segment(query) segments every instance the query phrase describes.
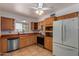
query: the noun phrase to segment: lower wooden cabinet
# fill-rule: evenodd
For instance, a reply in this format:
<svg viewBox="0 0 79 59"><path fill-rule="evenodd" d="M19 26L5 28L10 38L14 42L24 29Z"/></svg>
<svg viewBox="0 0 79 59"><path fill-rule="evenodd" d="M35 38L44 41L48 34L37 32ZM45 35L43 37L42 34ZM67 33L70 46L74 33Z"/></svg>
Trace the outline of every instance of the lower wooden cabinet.
<svg viewBox="0 0 79 59"><path fill-rule="evenodd" d="M7 39L1 39L1 53L4 53L8 51L8 46Z"/></svg>
<svg viewBox="0 0 79 59"><path fill-rule="evenodd" d="M29 37L29 45L36 43L36 39L35 39L34 35L30 36Z"/></svg>
<svg viewBox="0 0 79 59"><path fill-rule="evenodd" d="M52 38L50 37L45 37L44 42L44 47L49 50L52 51Z"/></svg>
<svg viewBox="0 0 79 59"><path fill-rule="evenodd" d="M34 35L30 35L32 36L28 35L29 36L24 35L25 36L20 36L20 41L19 45L20 43L20 48L22 48L36 43L36 38L35 40Z"/></svg>
<svg viewBox="0 0 79 59"><path fill-rule="evenodd" d="M19 42L19 47L22 48L36 43L37 41L36 42L37 38L37 35L35 34L31 34L33 35L20 35ZM7 52L8 50L8 40L3 38L1 39L0 40L0 54L3 53Z"/></svg>
<svg viewBox="0 0 79 59"><path fill-rule="evenodd" d="M2 48L1 44L2 46L1 42L1 38L0 41L0 56L2 52L1 53Z"/></svg>
<svg viewBox="0 0 79 59"><path fill-rule="evenodd" d="M19 47L22 48L26 46L27 38L28 37L23 37L25 36L21 37L20 38L19 43Z"/></svg>

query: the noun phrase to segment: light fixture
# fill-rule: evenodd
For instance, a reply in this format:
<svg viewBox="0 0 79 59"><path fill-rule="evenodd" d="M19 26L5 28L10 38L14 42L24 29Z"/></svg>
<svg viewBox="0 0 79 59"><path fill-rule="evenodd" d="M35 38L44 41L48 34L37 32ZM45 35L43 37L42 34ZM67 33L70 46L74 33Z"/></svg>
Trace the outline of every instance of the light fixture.
<svg viewBox="0 0 79 59"><path fill-rule="evenodd" d="M52 8L44 7L44 3L37 3L36 7L32 7L32 9L36 10L35 13L39 15L42 15L43 14L45 10L50 10Z"/></svg>
<svg viewBox="0 0 79 59"><path fill-rule="evenodd" d="M41 15L45 12L42 10L36 10L36 14Z"/></svg>

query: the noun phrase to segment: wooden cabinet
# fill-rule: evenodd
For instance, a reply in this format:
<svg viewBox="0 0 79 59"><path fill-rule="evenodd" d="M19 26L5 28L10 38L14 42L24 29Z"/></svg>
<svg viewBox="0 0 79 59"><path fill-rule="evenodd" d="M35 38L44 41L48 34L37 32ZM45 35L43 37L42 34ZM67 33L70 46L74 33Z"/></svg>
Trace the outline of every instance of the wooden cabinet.
<svg viewBox="0 0 79 59"><path fill-rule="evenodd" d="M40 22L41 23L39 24L44 26L45 24L45 20L44 20Z"/></svg>
<svg viewBox="0 0 79 59"><path fill-rule="evenodd" d="M45 37L44 42L44 47L49 50L52 51L52 38L50 37Z"/></svg>
<svg viewBox="0 0 79 59"><path fill-rule="evenodd" d="M14 30L14 19L11 18L1 17L0 21L1 23L1 30Z"/></svg>
<svg viewBox="0 0 79 59"><path fill-rule="evenodd" d="M21 36L20 39L19 44L20 48L22 48L26 46L27 38L26 36Z"/></svg>
<svg viewBox="0 0 79 59"><path fill-rule="evenodd" d="M68 20L66 19L77 17L79 13L78 12L74 12L72 13L71 13L65 15L59 16L58 15L57 20L66 20L64 19Z"/></svg>
<svg viewBox="0 0 79 59"><path fill-rule="evenodd" d="M45 20L45 26L52 25L53 25L53 21L57 18L55 17L50 17L46 19Z"/></svg>
<svg viewBox="0 0 79 59"><path fill-rule="evenodd" d="M35 39L34 35L30 36L29 37L29 42L30 40L29 45L35 44L36 43L36 39Z"/></svg>
<svg viewBox="0 0 79 59"><path fill-rule="evenodd" d="M1 52L2 48L1 39L0 40L0 55L2 54L2 50Z"/></svg>
<svg viewBox="0 0 79 59"><path fill-rule="evenodd" d="M3 39L2 42L2 48L3 46L2 52L7 52L8 50L8 46L7 39Z"/></svg>
<svg viewBox="0 0 79 59"><path fill-rule="evenodd" d="M55 17L50 17L48 18L47 18L44 20L40 22L40 24L45 26L50 25L52 25L54 20L57 18Z"/></svg>
<svg viewBox="0 0 79 59"><path fill-rule="evenodd" d="M50 18L46 18L45 20L39 22L39 29L41 29L41 31L45 32L45 27L48 26L53 26L53 21L57 18L55 17L48 17Z"/></svg>
<svg viewBox="0 0 79 59"><path fill-rule="evenodd" d="M39 27L40 31L45 32L45 26L44 21L42 21L39 23Z"/></svg>
<svg viewBox="0 0 79 59"><path fill-rule="evenodd" d="M0 54L2 54L8 51L8 46L7 39L0 39Z"/></svg>
<svg viewBox="0 0 79 59"><path fill-rule="evenodd" d="M52 50L52 45L53 47L52 42L53 44L53 38L52 40L53 36L52 38L53 28L53 21L56 20L56 17L49 17L44 20L40 22L39 27L42 28L41 25L42 25L44 29L43 30L44 34L45 33L44 46L46 49L51 50ZM46 29L46 27L47 27L47 28Z"/></svg>
<svg viewBox="0 0 79 59"><path fill-rule="evenodd" d="M34 30L38 30L38 22L31 22L31 29Z"/></svg>
<svg viewBox="0 0 79 59"><path fill-rule="evenodd" d="M39 36L39 33L35 33L34 36L34 41L37 45L37 36Z"/></svg>
<svg viewBox="0 0 79 59"><path fill-rule="evenodd" d="M20 38L20 48L28 46L36 43L36 39L35 39L34 35L21 35Z"/></svg>
<svg viewBox="0 0 79 59"><path fill-rule="evenodd" d="M1 39L1 53L4 53L8 51L8 46L7 39Z"/></svg>

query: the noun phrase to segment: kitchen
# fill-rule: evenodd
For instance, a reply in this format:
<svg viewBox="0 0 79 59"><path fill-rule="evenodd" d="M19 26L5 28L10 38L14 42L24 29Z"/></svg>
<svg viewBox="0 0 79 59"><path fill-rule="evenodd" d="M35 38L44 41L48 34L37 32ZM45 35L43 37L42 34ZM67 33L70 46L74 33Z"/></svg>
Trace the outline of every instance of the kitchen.
<svg viewBox="0 0 79 59"><path fill-rule="evenodd" d="M75 4L75 3L67 3L66 5L65 3L61 3L59 4L59 3L56 3L54 4L54 3L44 3L43 5L42 3L38 3L37 4L35 3L35 4L31 4L30 3L28 4L26 3L26 4L14 4L12 3L12 4L5 3L5 4L3 3L3 4L0 4L0 23L1 25L0 25L0 55L2 55L2 56L37 56L37 55L40 56L41 55L41 56L54 56L55 55L56 56L57 55L57 56L63 56L63 55L67 56L67 55L70 56L70 55L73 56L74 55L75 56L75 55L78 56L79 53L78 53L79 51L78 51L78 38L77 37L78 37L78 18L79 16L78 15L79 15L79 13L78 13L78 6L79 6L79 4ZM72 43L73 44L65 45L68 44L68 42L67 43L65 43L67 41L67 39L71 39L71 38L73 39L73 43L72 40L69 41L69 43ZM66 23L64 20L67 20L68 19L68 21L67 22L69 22L69 23L67 23L68 25L65 24L65 25L64 24L62 25L62 23ZM68 26L69 26L70 29L75 29L71 31L71 30L70 31L66 31L69 30L69 29L65 29L65 28L68 28ZM71 20L75 18L77 19L76 21L73 21L73 22L70 21L69 20ZM70 32L70 34L71 36L69 37L69 33L64 34L65 32ZM45 13L42 15L43 12L40 11L40 8L42 11L45 11ZM73 35L71 35L71 34L73 34L73 33L75 34L74 37L72 37ZM63 48L63 45L67 47L66 49L65 48ZM53 8L52 6L54 6L55 9L56 9L56 11ZM62 39L63 43L60 42ZM61 48L63 48L63 52ZM67 39L64 38L68 37ZM71 25L74 25L71 27ZM73 50L70 52L70 50ZM55 28L57 27L58 29ZM60 6L62 6L61 8ZM32 15L34 13L34 15ZM75 32L74 30L76 30ZM74 50L76 50L75 52ZM63 53L61 54L61 52ZM62 27L62 28L59 28ZM76 28L76 29L73 28ZM67 52L64 52L67 51ZM63 6L63 5L65 5ZM30 6L28 7L28 6ZM24 10L26 10L24 11ZM52 11L52 10L54 10ZM36 13L35 12L36 11ZM49 11L51 11L49 12ZM26 13L28 13L26 14ZM44 16L42 17L42 16ZM75 24L75 23L77 23ZM56 26L56 25L58 25ZM58 29L60 29L58 30ZM57 32L57 31L59 31ZM63 33L61 34L61 33ZM61 37L61 36L63 36ZM74 38L74 37L76 37ZM61 46L61 48L60 47ZM76 46L74 47L74 46ZM67 48L69 48L67 49ZM72 48L70 49L70 48ZM43 6L44 5L44 6ZM50 6L50 7L49 7ZM46 8L47 8L47 9ZM43 9L44 9L44 10ZM45 9L46 9L46 10ZM29 10L30 10L30 11ZM39 12L39 13L38 12ZM46 14L47 13L47 14ZM63 20L63 21L62 20ZM61 23L61 24L60 23ZM59 26L60 26L60 27ZM65 27L64 27L65 26ZM71 28L70 28L71 27ZM63 37L63 38L62 38ZM71 38L70 37L71 37ZM69 52L68 52L69 51Z"/></svg>

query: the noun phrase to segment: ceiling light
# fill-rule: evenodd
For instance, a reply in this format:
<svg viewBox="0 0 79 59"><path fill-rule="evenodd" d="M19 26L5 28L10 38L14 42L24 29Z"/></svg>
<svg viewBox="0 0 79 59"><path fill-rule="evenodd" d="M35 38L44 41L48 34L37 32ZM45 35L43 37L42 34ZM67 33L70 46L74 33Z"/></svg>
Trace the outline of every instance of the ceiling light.
<svg viewBox="0 0 79 59"><path fill-rule="evenodd" d="M42 10L36 10L36 14L41 15L45 12Z"/></svg>

